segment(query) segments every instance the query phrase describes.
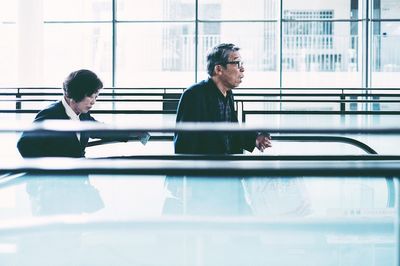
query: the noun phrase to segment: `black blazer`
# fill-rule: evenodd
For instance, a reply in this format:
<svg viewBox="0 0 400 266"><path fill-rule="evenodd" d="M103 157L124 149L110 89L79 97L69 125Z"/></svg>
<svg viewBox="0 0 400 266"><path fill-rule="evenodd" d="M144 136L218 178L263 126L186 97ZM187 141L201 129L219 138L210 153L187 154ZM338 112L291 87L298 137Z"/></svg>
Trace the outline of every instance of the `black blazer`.
<svg viewBox="0 0 400 266"><path fill-rule="evenodd" d="M24 132L21 136L17 144L17 147L20 153L24 157L84 157L85 153L85 149L87 145L89 137L89 134L85 132L81 132L80 137L80 142L78 139L75 132L66 132L58 134L48 135L44 136L33 132ZM34 122L38 122L51 119L70 119L66 113L65 109L61 101L57 101L41 111L37 115ZM97 121L88 113L80 115L80 121Z"/></svg>
<svg viewBox="0 0 400 266"><path fill-rule="evenodd" d="M177 112L176 122L220 122L219 118L218 95L219 91L212 79L208 79L198 83L185 90L180 99ZM180 132L174 134L174 141L175 153L190 154L224 154L225 150L224 140L222 134L217 132L206 133L202 132ZM233 137L232 152L238 154L243 153L243 149L253 151L255 146L256 132L251 132L247 133L235 133ZM233 112L232 119L232 123L239 123L235 112ZM231 94L232 99L231 104L231 110L235 110L233 104L233 94Z"/></svg>

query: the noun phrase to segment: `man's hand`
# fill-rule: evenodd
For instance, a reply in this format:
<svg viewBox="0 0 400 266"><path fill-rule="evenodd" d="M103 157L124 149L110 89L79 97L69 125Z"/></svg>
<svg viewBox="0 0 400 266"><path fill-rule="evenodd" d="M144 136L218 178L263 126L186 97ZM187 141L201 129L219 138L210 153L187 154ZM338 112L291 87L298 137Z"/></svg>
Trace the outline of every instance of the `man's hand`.
<svg viewBox="0 0 400 266"><path fill-rule="evenodd" d="M261 151L262 152L267 148L272 147L271 140L271 138L269 134L263 134L265 133L258 135L256 139L256 145L257 149Z"/></svg>

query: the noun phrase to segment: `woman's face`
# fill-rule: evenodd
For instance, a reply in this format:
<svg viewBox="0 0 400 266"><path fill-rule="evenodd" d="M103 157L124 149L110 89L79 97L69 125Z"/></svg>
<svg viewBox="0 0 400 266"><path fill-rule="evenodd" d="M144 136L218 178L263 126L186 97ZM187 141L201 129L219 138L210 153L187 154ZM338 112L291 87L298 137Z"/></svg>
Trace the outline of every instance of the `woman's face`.
<svg viewBox="0 0 400 266"><path fill-rule="evenodd" d="M76 102L73 100L70 101L70 105L76 114L86 113L90 111L90 110L96 102L96 100L99 94L99 92L95 92L97 93L93 93L91 96L87 96L80 101L78 102Z"/></svg>

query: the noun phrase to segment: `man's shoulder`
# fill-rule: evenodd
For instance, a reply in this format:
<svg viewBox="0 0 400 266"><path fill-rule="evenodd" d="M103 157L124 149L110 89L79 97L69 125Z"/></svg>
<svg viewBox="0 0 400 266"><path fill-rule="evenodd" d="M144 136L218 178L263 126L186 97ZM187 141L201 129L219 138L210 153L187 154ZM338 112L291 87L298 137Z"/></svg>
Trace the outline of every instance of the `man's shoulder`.
<svg viewBox="0 0 400 266"><path fill-rule="evenodd" d="M194 84L188 88L183 92L186 94L199 95L208 93L209 90L207 89L211 86L210 81L211 80L203 80L199 82L195 84Z"/></svg>

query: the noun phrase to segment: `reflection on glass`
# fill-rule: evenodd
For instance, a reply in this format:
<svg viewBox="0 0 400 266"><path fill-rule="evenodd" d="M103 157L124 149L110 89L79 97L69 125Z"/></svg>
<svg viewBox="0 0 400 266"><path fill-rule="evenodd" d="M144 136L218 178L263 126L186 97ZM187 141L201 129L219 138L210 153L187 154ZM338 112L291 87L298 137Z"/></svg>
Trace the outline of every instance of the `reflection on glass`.
<svg viewBox="0 0 400 266"><path fill-rule="evenodd" d="M210 178L192 177L180 177L166 176L166 197L163 208L163 215L194 215L219 216L248 215L251 213L244 196L244 192L240 178L218 178L214 179Z"/></svg>
<svg viewBox="0 0 400 266"><path fill-rule="evenodd" d="M97 189L91 185L88 176L69 177L63 178L55 177L30 178L26 186L26 190L29 196L33 215L46 215L69 214L79 214L96 212L104 207L104 204Z"/></svg>
<svg viewBox="0 0 400 266"><path fill-rule="evenodd" d="M279 178L281 177L271 178L253 177L255 178L245 178L242 180L245 192L246 198L254 214L258 216L277 216L281 217L300 216L305 216L311 213L311 203L304 182L302 178Z"/></svg>
<svg viewBox="0 0 400 266"><path fill-rule="evenodd" d="M245 178L223 178L173 177L170 176L166 178L166 189L167 193L163 209L163 214L168 215L208 215L215 216L235 215L246 216L250 215L268 217L298 217L305 216L311 213L311 204L302 178L265 178L261 177Z"/></svg>
<svg viewBox="0 0 400 266"><path fill-rule="evenodd" d="M290 217L368 217L383 218L393 216L394 212L393 208L394 192L393 183L390 178L347 178L343 177L339 179L325 178L281 177L235 177L227 178L167 176L165 182L165 198L163 210L164 215L174 215L227 216L231 215L265 217L277 217L281 218Z"/></svg>
<svg viewBox="0 0 400 266"><path fill-rule="evenodd" d="M4 222L0 236L0 261L5 265L41 265L115 265L158 265L197 265L200 260L203 265L339 265L368 266L379 265L392 266L396 265L398 231L394 222L395 208L386 207L388 188L383 177L377 178L362 177L358 178L330 178L232 177L167 177L167 198L164 203L163 216L160 212L164 177L149 175L100 175L91 176L92 186L86 176L30 176L25 179L11 179L11 183L3 182L0 191L2 201L14 201L15 205L3 206L0 213ZM43 217L31 219L21 214L26 211L25 190L32 202L35 215L96 213L92 215L74 215L70 217ZM15 194L6 192L10 188L15 188ZM308 215L303 211L312 208L313 212Z"/></svg>
<svg viewBox="0 0 400 266"><path fill-rule="evenodd" d="M99 192L95 187L91 185L87 176L25 176L26 184L26 189L31 205L32 215L37 216L62 215L75 215L77 216L88 213L93 213L105 207ZM26 234L17 234L16 243L18 258L18 265L80 265L87 256L86 251L83 251L87 234L80 230L58 230L60 229L48 230L45 225L43 229L39 230ZM4 262L3 254L0 251L0 260Z"/></svg>

